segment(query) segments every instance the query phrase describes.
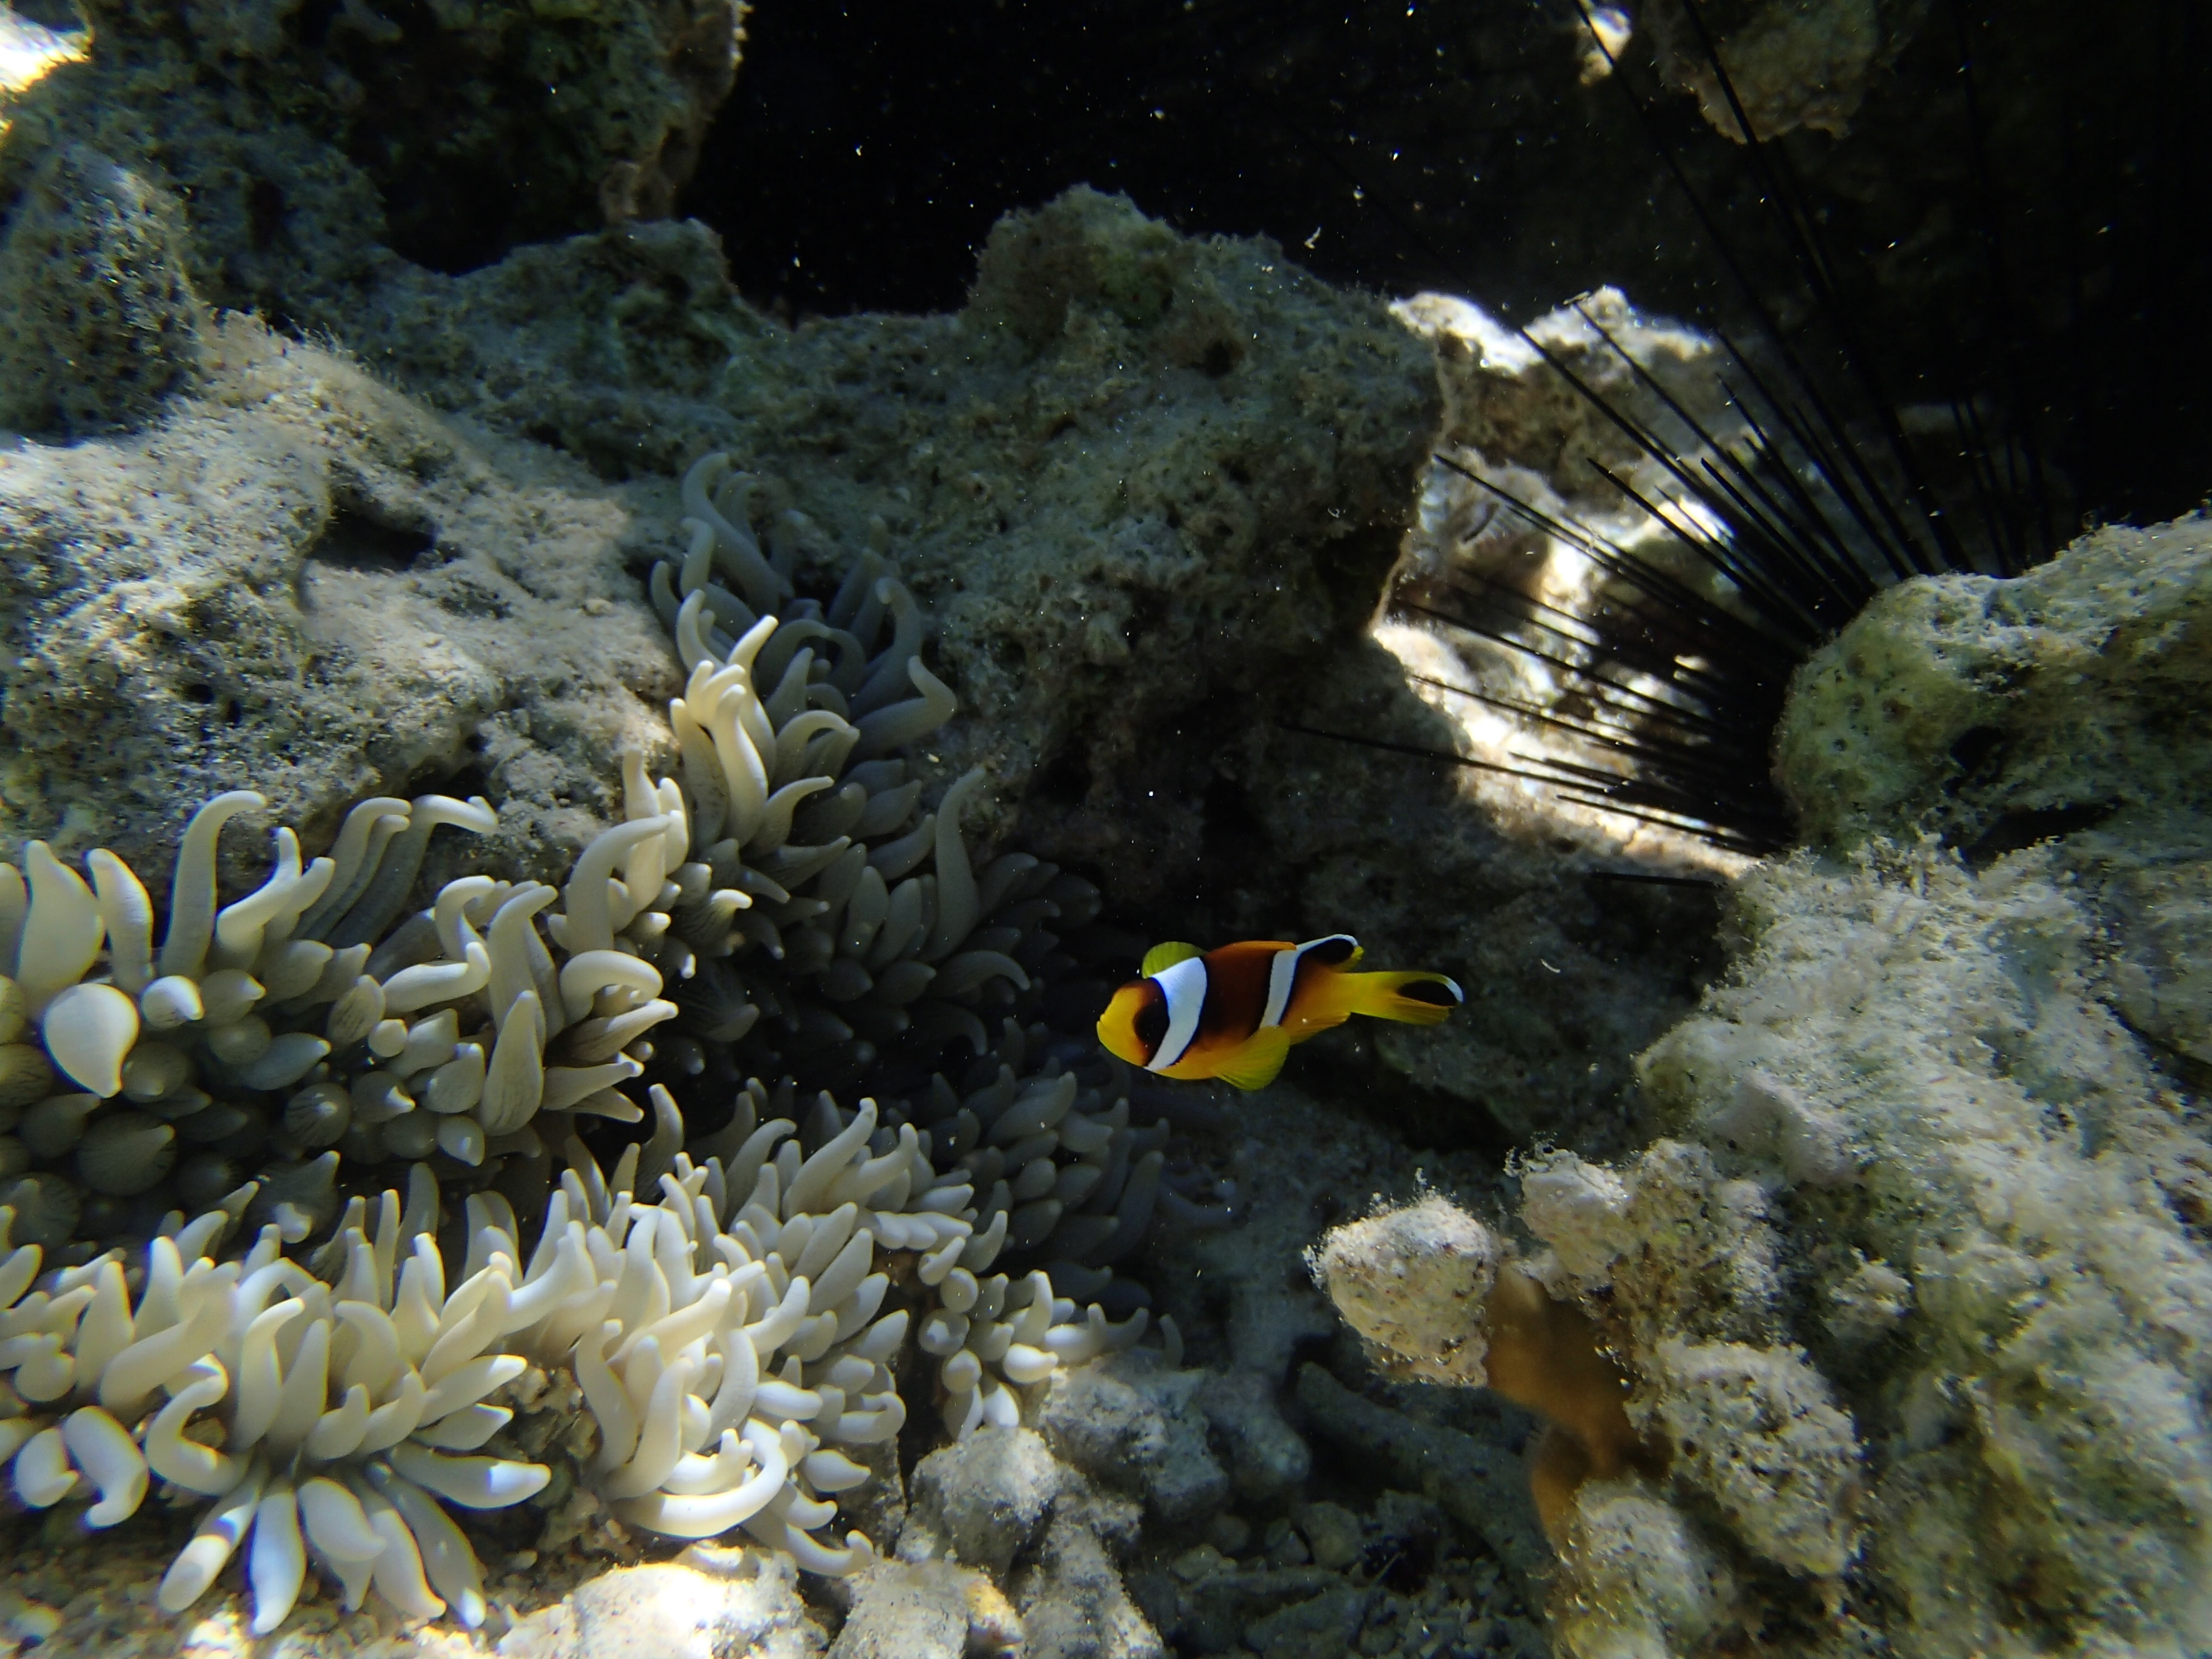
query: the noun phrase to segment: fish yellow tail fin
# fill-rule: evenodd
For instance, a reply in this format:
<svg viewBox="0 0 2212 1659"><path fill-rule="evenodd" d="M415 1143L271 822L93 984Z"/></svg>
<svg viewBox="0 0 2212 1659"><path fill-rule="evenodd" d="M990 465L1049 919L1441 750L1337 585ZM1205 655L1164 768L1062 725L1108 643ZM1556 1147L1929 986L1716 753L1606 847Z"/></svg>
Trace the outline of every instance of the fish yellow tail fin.
<svg viewBox="0 0 2212 1659"><path fill-rule="evenodd" d="M1464 1003L1464 994L1454 979L1439 973L1422 971L1352 973L1343 977L1349 1012L1378 1018L1419 1024L1434 1024L1445 1019L1452 1009Z"/></svg>

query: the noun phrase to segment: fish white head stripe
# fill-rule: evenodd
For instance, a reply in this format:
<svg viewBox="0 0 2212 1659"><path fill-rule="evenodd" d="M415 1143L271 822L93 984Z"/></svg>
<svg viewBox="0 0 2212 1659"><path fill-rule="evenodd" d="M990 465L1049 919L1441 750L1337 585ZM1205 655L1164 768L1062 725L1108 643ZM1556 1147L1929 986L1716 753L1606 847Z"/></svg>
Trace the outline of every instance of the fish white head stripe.
<svg viewBox="0 0 2212 1659"><path fill-rule="evenodd" d="M1196 1036L1209 982L1203 957L1191 957L1171 966L1152 977L1163 994L1170 1016L1168 1030L1145 1069L1158 1073L1180 1060Z"/></svg>

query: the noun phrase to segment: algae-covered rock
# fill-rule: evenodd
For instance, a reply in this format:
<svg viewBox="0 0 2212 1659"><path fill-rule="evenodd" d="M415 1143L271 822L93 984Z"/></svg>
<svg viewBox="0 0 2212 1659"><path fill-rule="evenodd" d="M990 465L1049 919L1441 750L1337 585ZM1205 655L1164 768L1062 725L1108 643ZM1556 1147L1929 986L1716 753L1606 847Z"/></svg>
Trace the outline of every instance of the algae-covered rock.
<svg viewBox="0 0 2212 1659"><path fill-rule="evenodd" d="M1740 1089L1757 1064L1845 1123L1863 1161L1847 1184L1796 1187L1775 1237L1810 1301L1847 1312L1841 1333L1807 1321L1795 1330L1856 1419L1866 1446L1865 1542L1854 1606L1900 1653L2068 1652L2101 1639L2185 1650L2211 1632L2205 1517L2212 1515L2212 1440L2201 1400L2212 1365L2212 1253L2182 1218L2202 1211L2204 1137L2100 994L2098 921L2051 848L2010 854L1978 876L1932 848L1908 852L1875 844L1838 869L1802 857L1749 878L1737 902L1744 953L1704 1013L1645 1056L1644 1074L1668 1114L1691 1122ZM1718 1156L1778 1177L1759 1156L1720 1146Z"/></svg>
<svg viewBox="0 0 2212 1659"><path fill-rule="evenodd" d="M1640 1070L1662 1122L1681 1133L1610 1169L1560 1152L1522 1167L1522 1220L1548 1249L1527 1264L1553 1297L1584 1310L1626 1373L1626 1408L1655 1455L1648 1465L1580 1486L1554 1534L1561 1561L1549 1601L1564 1650L1577 1656L1717 1653L1754 1601L1803 1630L1768 1651L1842 1655L1875 1641L1899 1656L2082 1653L2117 1640L2138 1651L2188 1651L2211 1635L2212 1432L2203 1401L2212 1367L2212 1255L2202 1235L2209 1154L2201 1123L2109 1003L2095 892L2051 846L2009 854L1978 874L1938 848L1872 842L1841 866L1801 855L1747 877L1736 896L1737 963L1700 1012L1641 1057ZM1425 1322L1395 1314L1391 1328L1466 1329L1445 1232L1432 1224L1397 1241L1437 1257L1405 1271L1407 1297L1434 1286ZM1830 1125L1851 1147L1849 1166L1795 1167L1771 1125L1791 1115Z"/></svg>
<svg viewBox="0 0 2212 1659"><path fill-rule="evenodd" d="M2205 526L2193 520L2147 532L2101 532L2027 578L1918 580L1887 593L1801 674L1779 744L1784 773L1827 848L1753 870L1736 884L1723 928L1732 966L1698 1010L1637 1060L1660 1139L1607 1164L1557 1151L1521 1163L1520 1219L1545 1249L1525 1268L1595 1322L1626 1376L1626 1408L1657 1462L1574 1492L1548 1603L1562 1650L1575 1656L1717 1654L1755 1620L1765 1652L1919 1656L2191 1652L2212 1638L2212 1154L2197 1098L2207 1033L2203 972L2212 844L2201 809L2212 755L2198 719ZM1453 1352L1451 1273L1407 1271L1407 1295L1434 1281L1432 1364Z"/></svg>
<svg viewBox="0 0 2212 1659"><path fill-rule="evenodd" d="M78 434L137 424L156 410L168 393L191 386L198 371L205 313L185 274L180 209L166 191L86 145L69 144L50 154L27 182L0 237L0 424L28 432Z"/></svg>
<svg viewBox="0 0 2212 1659"><path fill-rule="evenodd" d="M1267 241L1182 236L1122 199L1079 187L1035 212L1008 215L983 248L970 304L949 316L824 318L786 329L735 299L710 234L699 226L636 227L535 249L457 281L423 276L395 285L347 336L369 360L439 404L570 451L610 478L675 471L708 447L777 479L834 540L863 546L876 520L887 526L905 581L936 611L942 665L970 716L968 758L988 762L1006 797L1022 796L1024 845L1103 875L1123 898L1150 899L1224 832L1207 808L1218 756L1273 723L1288 689L1332 666L1365 625L1404 529L1438 406L1430 354L1376 299L1322 284Z"/></svg>
<svg viewBox="0 0 2212 1659"><path fill-rule="evenodd" d="M1797 674L1776 748L1778 773L1812 845L1844 848L1871 836L1930 832L1980 858L2148 805L2202 806L2212 794L2212 753L2202 741L2203 714L2212 683L2212 523L2199 516L2148 529L2108 528L2085 538L2050 563L2014 580L1960 575L1913 580L1885 592Z"/></svg>
<svg viewBox="0 0 2212 1659"><path fill-rule="evenodd" d="M743 35L738 0L582 5L506 0L415 7L302 7L295 0L197 0L184 5L89 0L90 60L52 73L14 103L0 170L11 184L55 149L85 142L184 198L193 243L187 270L210 302L255 308L307 328L340 329L402 257L440 270L465 270L498 258L518 242L667 211L693 168L709 120L732 86Z"/></svg>
<svg viewBox="0 0 2212 1659"><path fill-rule="evenodd" d="M1650 1659L1705 1650L1707 1641L1736 1615L1737 1585L1725 1561L1681 1511L1637 1485L1605 1481L1586 1487L1562 1552L1560 1583L1555 1589L1553 1632L1559 1647L1577 1659Z"/></svg>
<svg viewBox="0 0 2212 1659"><path fill-rule="evenodd" d="M10 591L0 732L0 823L9 838L44 836L63 852L106 844L156 886L165 884L176 825L201 801L229 787L259 788L273 816L318 838L362 794L433 786L503 798L504 855L555 876L616 787L611 757L623 743L666 743L654 716L677 676L657 624L618 562L628 512L603 486L522 446L468 439L341 359L234 318L210 335L204 388L152 433L53 449L30 444L0 457L0 567ZM231 847L251 863L248 836Z"/></svg>
<svg viewBox="0 0 2212 1659"><path fill-rule="evenodd" d="M1705 119L1724 136L1743 143L1738 106L1762 143L1800 128L1844 137L1875 80L1912 40L1928 17L1925 0L1761 0L1715 9L1710 19L1676 0L1662 0L1642 14L1653 35L1661 76L1668 86L1695 95ZM1725 88L1713 66L1716 55L1728 78Z"/></svg>
<svg viewBox="0 0 2212 1659"><path fill-rule="evenodd" d="M2204 1040L2204 787L2212 763L2201 720L2212 567L2202 520L2100 532L2020 580L1954 577L1911 582L1884 594L1798 676L1778 745L1781 772L1817 843L1850 850L1837 863L1802 855L1747 877L1734 899L1734 970L1700 1012L1641 1057L1638 1071L1663 1120L1712 1159L1715 1194L1747 1183L1782 1195L1727 1259L1794 1290L1765 1307L1782 1370L1729 1346L1685 1347L1662 1332L1711 1322L1727 1297L1656 1298L1638 1278L1683 1234L1680 1222L1615 1227L1612 1315L1635 1328L1641 1407L1695 1450L1675 1470L1711 1493L1738 1548L1803 1573L1841 1573L1843 1625L1899 1654L2189 1650L2212 1635L2206 1523L2212 1516L2212 1258L2202 1232L2211 1152L2184 1084ZM1734 1497L1747 1457L1790 1480L1750 1501ZM1733 1421L1728 1468L1712 1468L1712 1427ZM1855 1421L1863 1455L1846 1456L1831 1410ZM1529 1218L1547 1237L1559 1233L1531 1186Z"/></svg>
<svg viewBox="0 0 2212 1659"><path fill-rule="evenodd" d="M1686 1486L1709 1496L1752 1553L1794 1573L1832 1577L1850 1565L1858 1545L1854 1515L1863 1456L1850 1418L1835 1406L1829 1384L1800 1352L1738 1343L1692 1344L1670 1339L1660 1343L1647 1361L1652 1416L1680 1466L1678 1474Z"/></svg>

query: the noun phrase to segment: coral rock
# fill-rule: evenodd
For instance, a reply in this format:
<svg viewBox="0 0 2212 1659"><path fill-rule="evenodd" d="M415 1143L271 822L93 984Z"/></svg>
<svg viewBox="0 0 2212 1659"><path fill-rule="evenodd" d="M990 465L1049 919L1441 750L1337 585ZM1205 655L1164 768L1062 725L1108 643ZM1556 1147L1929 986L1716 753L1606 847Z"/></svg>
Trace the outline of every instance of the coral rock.
<svg viewBox="0 0 2212 1659"><path fill-rule="evenodd" d="M1149 1512L1161 1521L1176 1523L1197 1522L1226 1506L1232 1480L1209 1450L1206 1424L1191 1399L1203 1378L1200 1373L1170 1371L1155 1365L1153 1355L1140 1351L1107 1363L1076 1368L1060 1374L1038 1413L1037 1424L1060 1456L1100 1483L1143 1497Z"/></svg>
<svg viewBox="0 0 2212 1659"><path fill-rule="evenodd" d="M1700 1345L1671 1341L1662 1343L1649 1362L1655 1417L1665 1426L1681 1477L1712 1498L1754 1552L1792 1571L1814 1575L1840 1574L1850 1563L1857 1547L1853 1511L1862 1485L1862 1455L1850 1417L1835 1407L1830 1385L1802 1353L1728 1343Z"/></svg>
<svg viewBox="0 0 2212 1659"><path fill-rule="evenodd" d="M994 1652L1020 1642L1019 1621L1008 1618L1001 1627L993 1613L1006 1605L989 1579L948 1562L911 1563L883 1559L848 1581L852 1603L844 1624L830 1650L830 1659L963 1659L974 1651Z"/></svg>
<svg viewBox="0 0 2212 1659"><path fill-rule="evenodd" d="M86 144L70 143L56 148L33 174L0 247L0 422L30 432L79 434L141 424L170 393L191 386L198 374L205 312L184 270L180 209L163 188Z"/></svg>
<svg viewBox="0 0 2212 1659"><path fill-rule="evenodd" d="M1576 1506L1572 1527L1562 1547L1563 1592L1554 1601L1553 1630L1557 1643L1573 1659L1665 1659L1666 1656L1696 1652L1734 1610L1736 1584L1726 1564L1680 1511L1634 1483L1604 1483L1586 1489Z"/></svg>
<svg viewBox="0 0 2212 1659"><path fill-rule="evenodd" d="M1167 1649L1142 1610L1130 1598L1105 1540L1075 1507L1056 1510L1039 1548L1037 1562L1018 1577L1012 1591L1027 1635L1024 1659L1166 1659Z"/></svg>
<svg viewBox="0 0 2212 1659"><path fill-rule="evenodd" d="M2212 525L2200 516L2147 529L2113 527L2085 538L2051 562L2014 580L1968 575L1915 580L1884 592L1796 676L1777 741L1777 771L1811 843L1842 848L1877 833L1901 838L1923 830L1985 856L2129 811L2203 799L2212 766L2203 744L2185 739L2202 712L2212 611Z"/></svg>
<svg viewBox="0 0 2212 1659"><path fill-rule="evenodd" d="M249 779L280 816L319 840L363 790L473 767L503 806L502 874L556 876L596 825L584 811L611 793L615 750L655 738L647 704L675 689L676 670L616 550L623 512L599 486L538 453L471 443L345 362L234 318L213 332L204 392L162 428L161 441L96 441L64 450L28 447L0 457L0 544L9 584L36 599L14 611L6 631L5 738L15 750L5 829L52 837L58 852L104 843L157 888L167 876L176 826L191 804Z"/></svg>
<svg viewBox="0 0 2212 1659"><path fill-rule="evenodd" d="M1027 1547L1069 1477L1036 1431L1023 1427L1001 1428L986 1425L957 1443L933 1452L916 1467L912 1483L912 1504L898 1550L902 1559L932 1560L945 1551L960 1562L1004 1576L1015 1556Z"/></svg>
<svg viewBox="0 0 2212 1659"><path fill-rule="evenodd" d="M501 1638L495 1650L501 1659L809 1659L823 1652L821 1632L796 1595L793 1571L787 1558L757 1551L734 1552L696 1546L674 1562L617 1569L586 1582L558 1603L532 1614Z"/></svg>
<svg viewBox="0 0 2212 1659"><path fill-rule="evenodd" d="M1482 1312L1496 1281L1501 1249L1489 1231L1439 1195L1333 1230L1311 1258L1311 1266L1346 1319L1379 1349L1389 1370L1419 1380L1480 1385L1486 1380L1486 1341Z"/></svg>

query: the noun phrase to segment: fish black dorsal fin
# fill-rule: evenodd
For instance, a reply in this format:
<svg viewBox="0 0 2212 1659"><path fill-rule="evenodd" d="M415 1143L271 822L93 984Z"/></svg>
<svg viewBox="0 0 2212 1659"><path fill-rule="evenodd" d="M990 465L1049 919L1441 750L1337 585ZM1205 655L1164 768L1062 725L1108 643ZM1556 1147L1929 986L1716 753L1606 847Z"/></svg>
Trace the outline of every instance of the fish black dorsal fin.
<svg viewBox="0 0 2212 1659"><path fill-rule="evenodd" d="M1291 1046L1291 1039L1280 1027L1262 1027L1253 1034L1233 1060L1217 1074L1224 1080L1242 1091L1255 1091L1271 1084L1281 1071Z"/></svg>
<svg viewBox="0 0 2212 1659"><path fill-rule="evenodd" d="M1360 961L1364 953L1362 948L1351 935L1335 934L1309 941L1298 947L1303 960L1340 969L1350 969Z"/></svg>
<svg viewBox="0 0 2212 1659"><path fill-rule="evenodd" d="M1152 977L1178 963L1202 955L1201 948L1186 942L1175 941L1158 944L1147 951L1141 963L1140 974L1142 977Z"/></svg>

